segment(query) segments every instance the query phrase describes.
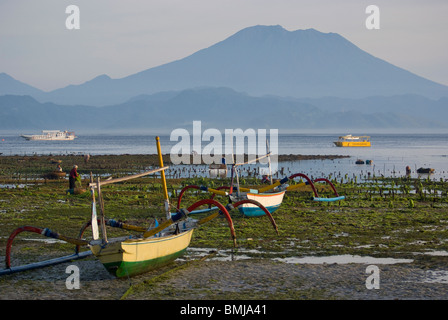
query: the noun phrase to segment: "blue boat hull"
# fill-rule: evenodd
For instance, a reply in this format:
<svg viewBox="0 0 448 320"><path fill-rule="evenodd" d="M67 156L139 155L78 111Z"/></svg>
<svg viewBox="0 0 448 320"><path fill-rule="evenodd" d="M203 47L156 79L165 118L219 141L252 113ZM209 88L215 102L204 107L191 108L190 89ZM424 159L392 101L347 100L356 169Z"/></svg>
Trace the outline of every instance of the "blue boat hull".
<svg viewBox="0 0 448 320"><path fill-rule="evenodd" d="M240 212L246 216L251 217L256 217L266 215L266 214L261 208L257 207L242 207L242 206L238 208ZM278 205L274 206L266 207L267 210L271 213L275 212L280 206L281 205Z"/></svg>
<svg viewBox="0 0 448 320"><path fill-rule="evenodd" d="M277 210L280 206L284 197L285 191L279 192L254 194L256 193L248 193L244 196L248 199L258 201L262 205L271 213ZM242 206L238 207L239 211L246 216L251 217L255 217L262 216L266 214L261 208L253 204L243 204Z"/></svg>

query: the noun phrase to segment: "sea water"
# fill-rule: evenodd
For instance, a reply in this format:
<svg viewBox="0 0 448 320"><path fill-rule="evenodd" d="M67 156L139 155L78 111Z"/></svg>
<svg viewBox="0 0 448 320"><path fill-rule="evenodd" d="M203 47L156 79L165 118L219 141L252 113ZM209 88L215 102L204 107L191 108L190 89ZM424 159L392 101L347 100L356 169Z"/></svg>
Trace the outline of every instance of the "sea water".
<svg viewBox="0 0 448 320"><path fill-rule="evenodd" d="M346 175L360 177L369 175L382 176L405 176L405 169L408 165L412 171L412 176L417 177L416 171L419 167L436 169L430 179L448 179L448 134L444 133L424 134L362 134L371 136L372 147L356 147L346 148L336 147L333 142L338 139L338 134L280 134L278 136L277 150L279 155L342 155L348 157L331 160L307 160L288 162L278 162L277 167L283 176L296 173L303 173L315 179L322 177ZM103 155L110 154L156 154L155 135L147 134L129 134L95 133L87 134L77 133L77 139L70 141L28 141L22 138L17 133L7 132L0 132L0 155L54 155L77 154ZM160 136L162 153L169 154L171 150L179 141L170 141L170 135ZM251 165L240 168L242 174L252 173L256 165ZM206 166L199 166L195 173L201 175L208 175L208 170ZM371 160L371 164L356 164L356 159ZM210 142L202 142L203 148ZM177 171L182 168L171 168ZM271 140L271 145L275 146Z"/></svg>

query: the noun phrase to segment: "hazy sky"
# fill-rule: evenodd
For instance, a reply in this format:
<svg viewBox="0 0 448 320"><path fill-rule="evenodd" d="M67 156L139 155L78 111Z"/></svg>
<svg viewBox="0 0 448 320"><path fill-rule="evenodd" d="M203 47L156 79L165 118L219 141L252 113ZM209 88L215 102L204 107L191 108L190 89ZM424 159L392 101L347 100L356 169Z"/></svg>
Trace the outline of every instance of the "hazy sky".
<svg viewBox="0 0 448 320"><path fill-rule="evenodd" d="M225 39L243 28L255 25L280 25L289 30L314 28L322 32L333 32L338 33L362 49L377 57L431 80L448 85L448 27L448 0L442 0L267 0L46 0L0 0L0 72L8 73L16 79L46 91L72 84L79 84L105 73L113 78L119 78L184 57ZM364 24L369 15L365 12L368 5L374 4L380 9L380 30L368 30ZM66 28L66 19L70 16L65 12L68 5L77 5L80 10L80 30L70 30Z"/></svg>

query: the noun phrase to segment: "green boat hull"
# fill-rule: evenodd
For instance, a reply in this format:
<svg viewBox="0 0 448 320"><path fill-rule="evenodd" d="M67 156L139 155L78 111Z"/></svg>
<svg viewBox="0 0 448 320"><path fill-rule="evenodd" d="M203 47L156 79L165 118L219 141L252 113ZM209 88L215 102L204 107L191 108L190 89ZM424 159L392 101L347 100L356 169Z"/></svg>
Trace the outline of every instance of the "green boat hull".
<svg viewBox="0 0 448 320"><path fill-rule="evenodd" d="M185 254L186 249L180 251L170 255L161 257L154 259L144 261L132 262L125 261L121 261L110 263L105 263L103 264L110 274L117 277L129 277L144 273L164 266L170 263Z"/></svg>

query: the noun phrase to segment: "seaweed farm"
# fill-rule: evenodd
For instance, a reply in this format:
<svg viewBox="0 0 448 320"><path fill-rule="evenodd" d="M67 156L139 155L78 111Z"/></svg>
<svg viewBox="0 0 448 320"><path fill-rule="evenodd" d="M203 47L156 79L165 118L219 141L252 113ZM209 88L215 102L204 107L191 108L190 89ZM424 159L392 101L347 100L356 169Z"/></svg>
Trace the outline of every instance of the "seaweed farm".
<svg viewBox="0 0 448 320"><path fill-rule="evenodd" d="M215 252L215 258L224 257L221 263L242 259L269 263L295 261L307 257L360 256L380 260L410 261L422 268L446 264L448 255L447 232L448 182L443 179L434 179L431 175L414 177L405 175L393 177L341 174L327 176L344 200L329 202L313 201L313 190L305 184L286 194L280 207L273 215L279 231L274 231L267 217L248 218L235 209L230 212L235 228L237 247L233 247L225 220L220 218L210 221L206 227L197 229L185 257L176 261L171 267L177 267L204 259L197 252ZM90 216L91 193L68 194L68 178L51 179L46 175L59 163L66 169L76 162L83 177L82 184L87 186L90 173L103 179L119 177L140 172L156 164L155 155L123 155L93 156L86 162L82 156L57 156L0 156L0 259L4 259L6 242L13 229L26 225L38 225L75 238ZM154 220L163 221L161 182L159 176L150 176L104 187L105 211L107 216L129 224L153 224ZM74 252L74 246L60 241L50 241L35 234L22 234L15 240L11 255L12 265L34 262ZM207 174L178 177L172 172L167 174L168 190L173 207L182 188L188 185L206 186L216 188L230 184L229 178L209 178ZM98 299L119 299L130 289L127 280L111 279L99 264L89 258L75 262L86 266L90 282L109 280L109 285L123 288L119 293L99 295ZM13 282L16 287L25 281L28 287L31 278L46 282L46 277L54 277L54 272L42 271L0 277L0 288ZM203 199L210 199L210 194L200 190L189 190L182 197L182 208ZM238 183L249 188L259 188L264 186L259 176L243 175ZM334 192L327 183L315 183L319 197L331 197ZM129 236L130 231L110 229L110 236ZM219 296L225 298L250 299L254 297L248 292L232 296ZM302 292L287 298L317 298L314 294L307 295ZM302 183L302 178L298 177L288 183L293 185ZM215 200L228 204L228 198L216 196ZM78 292L73 299L84 299L86 293ZM285 297L266 294L263 298L274 299ZM30 298L29 292L24 288L23 297ZM153 272L140 278L154 277ZM62 272L60 280L68 276ZM133 299L131 293L124 298ZM301 160L302 164L313 159ZM83 237L91 237L87 231ZM39 288L39 282L32 283Z"/></svg>
<svg viewBox="0 0 448 320"><path fill-rule="evenodd" d="M359 245L368 245L375 246L374 240L369 238L369 226L384 235L386 227L405 218L398 225L418 223L431 212L437 215L428 221L437 223L435 227L444 236L445 212L447 205L448 182L441 179L437 181L431 179L430 175L422 178L397 177L364 179L347 175L334 177L329 177L341 195L345 195L345 199L334 203L319 203L311 201L312 191L308 185L287 194L279 211L275 216L279 225L280 235L295 234L290 230L302 230L300 238L314 233L315 225L304 228L304 224L310 220L326 226L323 231L326 235L330 229L336 233L358 233L365 243ZM31 157L27 159L12 157L2 157L2 172L0 178L0 219L7 219L8 223L2 225L3 230L2 239L5 239L13 221L15 225L23 224L53 212L56 216L56 220L70 221L76 217L81 220L89 218L89 193L78 195L67 195L68 184L67 179L52 180L43 178L53 165L54 159L46 157ZM138 219L157 213L161 186L158 177L146 177L135 183L125 183L109 188L110 192L106 193L109 215L130 219ZM80 163L80 172L85 174L84 183L87 183L88 172L105 177L118 176L138 172L145 166L138 163L137 158L146 165L152 161L150 155L146 158L129 156L97 156L84 163L82 157L75 159L62 158L63 162ZM215 187L231 183L228 179L214 179L203 177L170 179L168 173L168 190L174 202L178 193L183 186L191 184ZM184 195L185 206L191 201L209 197L207 193L192 190ZM262 185L261 179L246 176L241 178L240 184L255 188ZM320 194L324 195L333 193L327 184L316 184ZM345 220L353 227L346 226L337 232L337 226ZM444 244L444 239L439 239L440 243L434 242L434 251ZM354 248L342 246L337 250L350 251ZM381 240L377 239L376 246L380 249ZM243 219L244 223L255 223L248 219ZM291 184L298 183L302 180L297 178ZM281 237L275 241L277 247L280 242ZM55 219L51 217L48 221L53 223ZM281 220L286 220L283 228ZM336 250L334 246L326 249ZM204 242L197 239L197 244ZM357 232L355 226L361 227ZM206 237L208 242L213 238ZM241 231L245 236L247 231ZM373 220L366 224L366 220ZM247 238L254 238L248 234ZM347 232L347 227L352 231Z"/></svg>

